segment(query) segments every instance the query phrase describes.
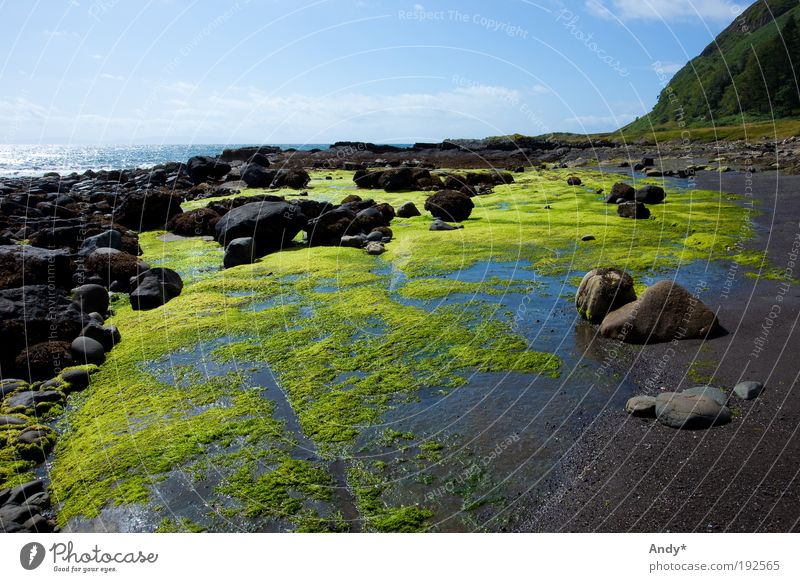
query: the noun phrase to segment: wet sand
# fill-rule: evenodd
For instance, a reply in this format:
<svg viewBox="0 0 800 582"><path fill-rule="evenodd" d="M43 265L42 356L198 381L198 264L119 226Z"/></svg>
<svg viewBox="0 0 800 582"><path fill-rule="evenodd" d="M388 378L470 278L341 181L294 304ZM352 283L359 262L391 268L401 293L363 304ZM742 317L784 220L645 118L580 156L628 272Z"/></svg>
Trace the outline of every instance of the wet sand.
<svg viewBox="0 0 800 582"><path fill-rule="evenodd" d="M726 277L710 276L701 298L717 315L729 334L709 341L683 341L674 352L668 351L669 344L625 347L615 366L617 372L636 382L642 394L657 394L660 388L681 389L700 384L696 376L686 377L691 364L712 378L708 384L729 390L740 380L757 380L765 383L765 391L753 401L733 400L735 417L730 424L703 431L677 431L654 421L630 417L617 407L608 407L582 434L551 475L547 494L530 492L509 505L504 512L510 521L502 530L573 532L787 532L800 530L800 330L800 284L745 276L746 269L728 261ZM790 265L789 252L800 234L800 177L769 172L752 174L703 172L698 176L697 188L750 195L759 214L752 219L757 236L743 243L744 248L766 251L772 264L783 269ZM600 359L613 345L607 340L593 336L596 328L588 328L587 355ZM800 278L800 263L795 264L793 277ZM665 371L656 378L653 372L661 367Z"/></svg>

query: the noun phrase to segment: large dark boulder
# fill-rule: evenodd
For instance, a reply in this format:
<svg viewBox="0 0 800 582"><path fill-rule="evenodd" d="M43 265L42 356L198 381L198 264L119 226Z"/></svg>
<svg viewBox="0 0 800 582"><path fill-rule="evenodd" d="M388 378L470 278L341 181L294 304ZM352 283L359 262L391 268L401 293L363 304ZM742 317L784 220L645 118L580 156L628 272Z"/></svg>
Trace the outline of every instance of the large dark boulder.
<svg viewBox="0 0 800 582"><path fill-rule="evenodd" d="M379 179L379 187L383 188L386 192L395 192L415 189L415 184L414 175L411 168L400 168L398 169L384 171Z"/></svg>
<svg viewBox="0 0 800 582"><path fill-rule="evenodd" d="M432 175L428 169L403 167L383 170L366 171L362 169L356 171L353 178L357 187L365 189L383 189L388 192L434 189L443 187L442 182L438 176Z"/></svg>
<svg viewBox="0 0 800 582"><path fill-rule="evenodd" d="M84 256L88 256L99 248L112 248L118 250L122 250L123 246L123 236L118 230L110 229L101 233L86 238L80 246L78 254Z"/></svg>
<svg viewBox="0 0 800 582"><path fill-rule="evenodd" d="M189 159L187 163L187 168L190 176L196 185L209 180L220 180L232 170L230 165L215 158L204 156L196 156Z"/></svg>
<svg viewBox="0 0 800 582"><path fill-rule="evenodd" d="M636 192L634 188L626 183L618 182L613 185L610 193L606 199L606 202L611 203L617 203L621 201L630 201L634 200L635 192Z"/></svg>
<svg viewBox="0 0 800 582"><path fill-rule="evenodd" d="M173 216L182 212L180 205L183 200L182 194L168 190L149 190L133 192L123 197L123 201L116 209L114 213L114 221L132 229L139 231L153 230L158 229L165 230L168 223Z"/></svg>
<svg viewBox="0 0 800 582"><path fill-rule="evenodd" d="M353 225L357 213L350 207L343 205L322 214L318 217L309 221L306 230L308 242L312 245L339 245L342 237L355 235L359 234L360 229Z"/></svg>
<svg viewBox="0 0 800 582"><path fill-rule="evenodd" d="M88 336L81 336L72 341L70 346L73 358L77 364L94 364L99 365L105 362L105 351L104 347L99 341Z"/></svg>
<svg viewBox="0 0 800 582"><path fill-rule="evenodd" d="M647 204L657 204L662 202L665 198L665 192L663 188L653 185L646 185L636 190L634 197L635 201Z"/></svg>
<svg viewBox="0 0 800 582"><path fill-rule="evenodd" d="M167 224L167 230L176 234L183 236L213 236L215 231L215 227L220 218L220 214L210 208L200 208L175 215Z"/></svg>
<svg viewBox="0 0 800 582"><path fill-rule="evenodd" d="M385 226L389 226L391 219L387 220L388 212L386 216L377 205L360 211L356 215L354 223L357 232L370 233L374 228Z"/></svg>
<svg viewBox="0 0 800 582"><path fill-rule="evenodd" d="M225 250L223 265L226 269L241 265L254 263L255 257L255 250L254 239L251 237L235 238L228 243Z"/></svg>
<svg viewBox="0 0 800 582"><path fill-rule="evenodd" d="M70 341L76 337L84 326L84 317L63 290L45 285L29 285L24 287L0 291L0 368L4 376L8 378L8 370L12 369L17 355L29 346L46 341Z"/></svg>
<svg viewBox="0 0 800 582"><path fill-rule="evenodd" d="M474 204L469 196L460 192L451 190L442 190L432 195L426 200L424 208L431 213L433 217L449 222L460 222L469 218L474 207Z"/></svg>
<svg viewBox="0 0 800 582"><path fill-rule="evenodd" d="M271 201L246 204L230 211L221 218L215 227L215 236L217 241L224 245L235 239L250 237L254 239L256 256L262 256L289 246L297 234L306 227L308 221L306 216L302 213L299 206L283 201Z"/></svg>
<svg viewBox="0 0 800 582"><path fill-rule="evenodd" d="M168 268L152 268L140 274L131 284L133 290L130 294L131 307L135 310L147 310L154 309L166 303L181 294L183 286L182 280L178 273Z"/></svg>
<svg viewBox="0 0 800 582"><path fill-rule="evenodd" d="M714 334L720 330L716 315L697 298L691 295L686 289L671 281L660 281L647 289L640 298L608 314L603 321L600 328L601 335L636 344L666 342L678 339L702 339Z"/></svg>
<svg viewBox="0 0 800 582"><path fill-rule="evenodd" d="M241 180L245 182L249 188L266 188L270 187L277 173L275 170L269 170L265 167L256 163L248 163L241 169Z"/></svg>
<svg viewBox="0 0 800 582"><path fill-rule="evenodd" d="M332 209L334 207L328 202L322 202L305 198L301 199L292 200L291 203L299 208L301 213L308 219L316 218L322 214Z"/></svg>
<svg viewBox="0 0 800 582"><path fill-rule="evenodd" d="M219 159L226 161L253 161L265 167L269 165L267 154L275 154L281 151L280 147L268 146L247 146L247 147L228 149L224 149Z"/></svg>
<svg viewBox="0 0 800 582"><path fill-rule="evenodd" d="M108 292L103 286L95 284L86 284L80 286L74 290L73 299L76 305L83 313L88 314L95 312L102 314L107 312L109 304L109 296Z"/></svg>
<svg viewBox="0 0 800 582"><path fill-rule="evenodd" d="M277 171L270 187L275 188L282 188L301 189L306 187L310 180L310 176L304 169L282 169Z"/></svg>
<svg viewBox="0 0 800 582"><path fill-rule="evenodd" d="M2 245L0 249L0 288L10 288L33 284L51 284L65 288L71 286L72 280L72 262L70 252L65 249L56 249L52 250L26 245Z"/></svg>
<svg viewBox="0 0 800 582"><path fill-rule="evenodd" d="M422 215L421 214L414 203L409 201L401 205L397 210L397 216L401 218L409 218Z"/></svg>

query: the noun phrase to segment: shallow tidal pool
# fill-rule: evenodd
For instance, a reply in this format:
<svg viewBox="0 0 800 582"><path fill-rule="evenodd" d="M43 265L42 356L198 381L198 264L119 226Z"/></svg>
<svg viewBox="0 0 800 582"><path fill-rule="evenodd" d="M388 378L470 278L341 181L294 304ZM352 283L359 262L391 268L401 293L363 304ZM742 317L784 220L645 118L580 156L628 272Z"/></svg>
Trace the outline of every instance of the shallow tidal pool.
<svg viewBox="0 0 800 582"><path fill-rule="evenodd" d="M222 249L212 241L166 237L160 231L141 234L145 262L178 270L186 282L182 295L157 310L136 313L121 296L111 306L123 339L93 379L91 388L65 414L50 476L60 525L71 531L465 531L501 529L519 494L536 490L552 477L578 434L607 407L621 407L634 388L625 379L601 375L590 348L596 329L580 321L571 302L581 276L593 267L612 266L629 271L641 288L657 279L670 277L690 288L701 270L705 278L724 272L723 260L756 265L761 257L731 254L741 233L748 232L747 214L731 195L687 189L670 181L665 204L652 205L650 220L623 220L602 197L621 176L591 171L529 170L489 194L473 198L476 207L462 230L429 232L430 216L393 220L394 239L379 258L351 248L298 246L266 256L254 264L222 271ZM357 191L350 171L314 172L308 197L336 202L353 193L397 206L411 200L422 210L426 192ZM567 175L580 175L583 186L567 186ZM183 205L187 209L207 204L206 200Z"/></svg>

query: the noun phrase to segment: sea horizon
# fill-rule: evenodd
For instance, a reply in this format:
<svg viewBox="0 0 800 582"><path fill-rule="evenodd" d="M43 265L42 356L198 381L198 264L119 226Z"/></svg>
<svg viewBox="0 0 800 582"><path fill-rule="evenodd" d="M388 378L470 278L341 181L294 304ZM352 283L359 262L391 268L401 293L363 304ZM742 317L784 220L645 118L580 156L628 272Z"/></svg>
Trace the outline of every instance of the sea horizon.
<svg viewBox="0 0 800 582"><path fill-rule="evenodd" d="M301 151L330 148L331 143L283 143L271 144L247 143L208 143L142 144L104 144L100 145L78 144L0 144L0 178L38 177L54 171L60 174L81 173L88 171L146 168L170 162L184 162L194 156L218 156L223 150L245 147L278 147L283 150L294 149ZM377 144L399 147L409 147L414 144Z"/></svg>

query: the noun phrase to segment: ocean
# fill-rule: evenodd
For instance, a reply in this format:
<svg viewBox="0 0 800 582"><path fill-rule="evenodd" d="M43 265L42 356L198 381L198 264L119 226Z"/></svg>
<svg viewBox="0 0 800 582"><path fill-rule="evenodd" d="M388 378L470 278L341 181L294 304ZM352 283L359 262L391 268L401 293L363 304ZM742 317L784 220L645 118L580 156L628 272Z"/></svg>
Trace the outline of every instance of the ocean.
<svg viewBox="0 0 800 582"><path fill-rule="evenodd" d="M147 168L162 163L178 161L183 162L196 155L217 156L226 148L236 148L261 144L176 144L154 145L67 145L45 144L13 145L1 144L0 149L0 177L40 176L48 172L57 172L64 175L74 172L81 173L87 170ZM273 144L284 149L293 148L300 150L327 149L330 144Z"/></svg>

